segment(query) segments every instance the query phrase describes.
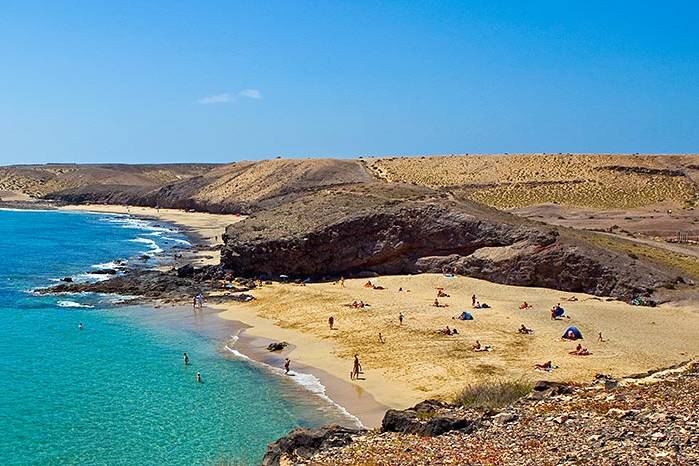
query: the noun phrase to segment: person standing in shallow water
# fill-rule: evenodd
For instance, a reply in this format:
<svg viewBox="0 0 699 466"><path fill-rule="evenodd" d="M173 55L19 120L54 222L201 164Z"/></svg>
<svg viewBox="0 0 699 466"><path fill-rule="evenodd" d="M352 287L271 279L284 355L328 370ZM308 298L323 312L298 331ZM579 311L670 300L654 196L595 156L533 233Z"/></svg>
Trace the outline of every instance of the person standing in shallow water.
<svg viewBox="0 0 699 466"><path fill-rule="evenodd" d="M79 325L79 330L83 330L84 327L82 322L80 322Z"/></svg>
<svg viewBox="0 0 699 466"><path fill-rule="evenodd" d="M185 353L184 351L183 356L184 364L187 365L189 365L190 359L189 361L189 357L186 351Z"/></svg>
<svg viewBox="0 0 699 466"><path fill-rule="evenodd" d="M197 383L201 383L203 382L202 379L200 372L197 372L196 375L196 381Z"/></svg>
<svg viewBox="0 0 699 466"><path fill-rule="evenodd" d="M284 365L285 370L285 374L288 374L290 369L290 359L286 357Z"/></svg>

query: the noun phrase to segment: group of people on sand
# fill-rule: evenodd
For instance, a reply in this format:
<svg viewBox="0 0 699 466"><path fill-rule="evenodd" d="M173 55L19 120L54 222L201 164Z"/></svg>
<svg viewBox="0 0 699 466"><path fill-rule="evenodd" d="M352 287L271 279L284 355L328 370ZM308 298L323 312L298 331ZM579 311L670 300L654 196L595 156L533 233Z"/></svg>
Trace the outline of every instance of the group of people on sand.
<svg viewBox="0 0 699 466"><path fill-rule="evenodd" d="M199 293L193 297L193 309L195 309L199 308L199 309L203 308L204 301L204 297L203 294Z"/></svg>
<svg viewBox="0 0 699 466"><path fill-rule="evenodd" d="M379 285L376 285L371 282L371 280L368 280L364 285L365 288L368 288L376 290L384 290L385 288Z"/></svg>
<svg viewBox="0 0 699 466"><path fill-rule="evenodd" d="M438 333L449 336L454 335L458 335L459 333L457 329L456 328L450 329L449 325L445 327L447 328L438 330Z"/></svg>

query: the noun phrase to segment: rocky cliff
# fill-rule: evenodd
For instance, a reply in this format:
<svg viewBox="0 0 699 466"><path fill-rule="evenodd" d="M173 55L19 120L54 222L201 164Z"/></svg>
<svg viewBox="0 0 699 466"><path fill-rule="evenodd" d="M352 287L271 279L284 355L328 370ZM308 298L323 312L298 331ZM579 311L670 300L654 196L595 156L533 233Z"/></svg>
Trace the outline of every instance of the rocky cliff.
<svg viewBox="0 0 699 466"><path fill-rule="evenodd" d="M521 219L472 202L461 201L415 186L393 185L387 190L385 184L368 187L329 190L319 195L310 195L254 215L242 222L229 226L224 237L225 245L222 251L222 265L238 274L252 276L257 275L311 277L335 276L372 272L380 274L401 274L427 272L457 273L505 284L548 287L575 292L584 292L627 299L673 282L677 276L661 267L607 250L566 235L565 231Z"/></svg>

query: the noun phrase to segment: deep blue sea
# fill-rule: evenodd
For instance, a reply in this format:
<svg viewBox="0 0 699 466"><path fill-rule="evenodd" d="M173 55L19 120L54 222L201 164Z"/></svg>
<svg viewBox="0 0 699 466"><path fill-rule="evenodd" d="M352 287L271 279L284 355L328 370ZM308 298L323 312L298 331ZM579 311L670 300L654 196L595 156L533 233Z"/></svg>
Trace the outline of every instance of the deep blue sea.
<svg viewBox="0 0 699 466"><path fill-rule="evenodd" d="M186 238L172 227L121 216L45 211L4 211L0 212L0 463L7 465L47 465L70 464L101 465L141 465L258 464L267 443L298 426L311 427L343 418L330 404L300 386L266 368L226 353L223 342L234 330L214 314L195 317L188 308L114 307L114 297L93 295L38 296L29 290L51 284L68 275L78 280L95 280L89 271L118 259L135 259L144 253L157 257L172 247L186 245ZM183 365L182 352L188 351L192 365ZM195 383L195 372L201 372L204 383Z"/></svg>

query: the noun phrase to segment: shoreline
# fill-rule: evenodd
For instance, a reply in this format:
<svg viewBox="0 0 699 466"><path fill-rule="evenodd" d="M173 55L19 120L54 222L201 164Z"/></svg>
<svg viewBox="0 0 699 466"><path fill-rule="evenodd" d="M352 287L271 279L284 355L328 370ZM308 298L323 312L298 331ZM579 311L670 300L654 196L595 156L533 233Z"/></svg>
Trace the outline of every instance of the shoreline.
<svg viewBox="0 0 699 466"><path fill-rule="evenodd" d="M387 409L404 409L422 400L420 396L412 396L406 391L392 383L383 375L372 372L370 378L354 383L346 380L353 361L334 356L332 346L313 337L294 330L278 327L272 320L257 316L254 310L246 309L242 305L216 304L208 307L217 311L220 319L242 324L243 328L233 349L254 361L275 368L283 368L284 359L288 357L291 361L292 371L309 373L319 380L325 388L325 395L334 404L345 410L352 416L358 418L366 428L379 427ZM269 352L266 348L270 342L288 341L289 346L280 352Z"/></svg>
<svg viewBox="0 0 699 466"><path fill-rule="evenodd" d="M309 357L300 346L314 345L314 337L298 332L276 332L274 323L270 321L263 325L264 319L241 313L229 314L228 303L206 306L216 311L218 317L229 322L242 324L243 328L233 349L250 359L251 363L266 366L267 370L283 367L284 357L292 358L292 372L309 374L317 379L324 388L323 395L305 386L310 396L319 396L339 410L349 414L348 419L357 418L366 428L378 427L388 407L405 408L423 399L402 397L402 390L389 389L387 382L375 387L361 387L342 379L350 372L351 360L339 359L335 363L343 367L343 371L336 371L323 360ZM218 264L221 252L210 248L217 246L226 226L244 218L240 216L186 211L174 209L161 209L115 205L57 205L57 210L85 213L107 213L128 215L146 220L167 222L176 226L191 240L193 251L178 261L176 257L171 258L175 267L190 263L197 266ZM282 352L272 353L266 350L267 343L284 340L289 340L290 346ZM156 309L167 307L156 300L144 303ZM376 395L385 391L393 394L381 402ZM386 403L399 398L399 403ZM284 336L281 340L275 337Z"/></svg>

